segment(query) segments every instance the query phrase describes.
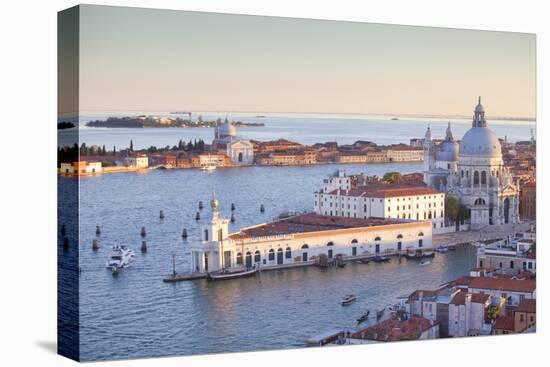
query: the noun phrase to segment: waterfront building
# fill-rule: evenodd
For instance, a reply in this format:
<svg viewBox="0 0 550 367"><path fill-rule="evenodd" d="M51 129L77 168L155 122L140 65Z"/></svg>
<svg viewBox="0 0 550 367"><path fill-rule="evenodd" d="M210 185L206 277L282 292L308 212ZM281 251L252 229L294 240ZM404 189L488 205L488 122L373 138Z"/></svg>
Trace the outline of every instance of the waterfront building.
<svg viewBox="0 0 550 367"><path fill-rule="evenodd" d="M134 156L129 156L124 158L124 164L127 166L137 168L147 168L149 165L149 161L147 155L143 154L138 154Z"/></svg>
<svg viewBox="0 0 550 367"><path fill-rule="evenodd" d="M223 153L229 157L233 165L251 165L254 161L254 147L251 141L237 135L237 131L235 126L229 122L227 118L226 118L224 123L215 128L215 136L212 142L212 152L219 152Z"/></svg>
<svg viewBox="0 0 550 367"><path fill-rule="evenodd" d="M405 303L406 311L410 316L416 316L439 322L440 326L440 333L442 337L454 337L488 335L495 332L489 314L495 314L498 320L508 315L515 310L520 309L520 305L534 304L536 297L536 282L534 277L519 274L512 277L496 273L488 269L472 269L469 276L462 277L452 281L434 290L415 290L407 299ZM518 315L518 320L525 321L525 316L522 320ZM503 319L499 322L504 323L507 319ZM508 321L513 323L513 317ZM534 325L534 321L529 325Z"/></svg>
<svg viewBox="0 0 550 367"><path fill-rule="evenodd" d="M534 238L527 238L507 239L507 238L492 242L478 248L476 261L479 268L495 269L502 273L516 273L520 271L536 273L536 251L535 249L536 243Z"/></svg>
<svg viewBox="0 0 550 367"><path fill-rule="evenodd" d="M314 264L322 255L330 259L340 255L345 259L350 259L379 254L389 255L413 249L432 249L432 227L430 221L413 221L385 218L377 218L359 219L327 216L309 213L244 228L234 233L228 234L228 220L221 217L218 208L218 201L214 198L211 203L212 215L208 221L201 224L201 239L191 245L191 262L193 271L204 272L235 268L250 268L255 265L263 269L309 265Z"/></svg>
<svg viewBox="0 0 550 367"><path fill-rule="evenodd" d="M256 160L258 164L263 165L285 166L290 165L304 165L317 164L316 153L313 149L305 149L284 151L279 152L279 151L258 155Z"/></svg>
<svg viewBox="0 0 550 367"><path fill-rule="evenodd" d="M230 157L229 158L226 154L220 153L209 152L205 152L198 155L194 161L192 158L192 163L194 167L202 167L209 166L222 167L231 166L233 162Z"/></svg>
<svg viewBox="0 0 550 367"><path fill-rule="evenodd" d="M491 325L485 322L485 312L492 303L491 296L478 293L469 293L465 290L442 287L436 290L416 290L410 295L405 303L407 311L409 315L422 317L430 320L439 322L441 337L475 336L480 335L488 335L491 330Z"/></svg>
<svg viewBox="0 0 550 367"><path fill-rule="evenodd" d="M408 146L404 144L396 144L383 148L386 152L388 160L391 162L418 162L423 161L423 148L419 148Z"/></svg>
<svg viewBox="0 0 550 367"><path fill-rule="evenodd" d="M390 318L353 333L349 341L350 344L364 344L369 342L388 342L410 340L427 340L439 338L439 322L420 317L413 316L405 320L401 320L395 317Z"/></svg>
<svg viewBox="0 0 550 367"><path fill-rule="evenodd" d="M460 142L457 157L456 152L456 145L449 125L445 140L438 150L431 140L431 130L427 129L424 145L425 160L424 165L425 183L432 188L446 191L447 195L456 197L459 202L467 207L470 214L470 224L473 229L478 229L488 225L496 225L519 222L519 191L513 180L508 168L504 166L501 145L493 131L488 128L484 109L480 97L474 112L472 126L465 134Z"/></svg>
<svg viewBox="0 0 550 367"><path fill-rule="evenodd" d="M77 161L70 163L61 163L60 166L59 173L63 175L83 175L101 173L102 171L102 163L98 161Z"/></svg>
<svg viewBox="0 0 550 367"><path fill-rule="evenodd" d="M431 221L433 229L438 231L444 229L445 215L445 193L423 186L396 183L392 184L378 183L370 183L364 186L358 186L352 187L350 177L346 177L342 171L337 171L335 174L324 180L324 187L318 191L314 193L314 212L318 214L338 217L361 218L377 217L414 220L427 220Z"/></svg>
<svg viewBox="0 0 550 367"><path fill-rule="evenodd" d="M489 294L495 301L501 297L505 300L506 307L515 307L524 299L536 299L536 280L532 277L522 276L518 275L514 276L508 276L496 274L487 274L483 276L468 276L462 277L448 284L456 289L464 289L471 293L480 293Z"/></svg>
<svg viewBox="0 0 550 367"><path fill-rule="evenodd" d="M279 140L260 142L255 142L255 148L257 153L267 153L279 151L298 150L305 148L305 146L299 143L290 141L285 139L277 139Z"/></svg>

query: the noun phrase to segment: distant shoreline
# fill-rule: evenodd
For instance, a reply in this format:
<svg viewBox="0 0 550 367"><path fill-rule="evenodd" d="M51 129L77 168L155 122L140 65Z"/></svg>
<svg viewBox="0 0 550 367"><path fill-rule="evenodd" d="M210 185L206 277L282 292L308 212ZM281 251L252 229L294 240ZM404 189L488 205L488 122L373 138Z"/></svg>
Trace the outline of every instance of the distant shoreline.
<svg viewBox="0 0 550 367"><path fill-rule="evenodd" d="M201 117L194 121L178 118L157 117L141 115L136 117L109 117L105 120L94 120L88 122L84 125L88 127L109 128L214 128L220 126L223 120L219 119L212 121L203 121ZM261 127L265 126L265 123L232 121L231 124L237 127Z"/></svg>

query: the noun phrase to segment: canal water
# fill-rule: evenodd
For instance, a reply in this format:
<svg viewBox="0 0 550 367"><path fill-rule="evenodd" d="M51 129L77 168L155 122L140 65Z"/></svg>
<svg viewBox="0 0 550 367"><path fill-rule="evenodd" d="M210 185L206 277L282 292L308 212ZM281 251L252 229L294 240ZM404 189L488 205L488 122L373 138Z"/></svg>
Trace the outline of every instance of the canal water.
<svg viewBox="0 0 550 367"><path fill-rule="evenodd" d="M292 348L304 346L305 339L328 328L355 328L355 320L368 308L372 312L396 301L397 297L406 295L418 288L433 288L447 281L466 274L475 261L475 250L467 246L445 254L437 254L429 266L420 266L417 261L392 259L389 264L348 264L345 268L323 270L313 267L265 272L258 277L211 283L202 280L172 284L163 283L162 278L172 272L172 254L176 254L176 268L182 272L190 269L186 258L190 242L198 238L198 225L195 219L199 199L206 204L200 215L206 220L210 214L209 203L211 192L215 191L220 203L222 215L229 218L231 203L236 203L235 221L230 230L271 220L285 210L312 210L314 191L320 187L325 176L342 167L349 173L383 174L388 171L419 172L422 164L346 165L326 165L299 167L248 167L204 172L197 170L157 170L144 173L122 173L80 178L80 285L79 290L80 312L80 352L83 361L97 360ZM115 244L126 245L136 250L136 263L115 278L104 268L110 247ZM340 298L349 293L358 295L358 301L346 308L339 304ZM142 240L139 229L146 226L148 251L143 254L139 251ZM74 258L75 250L72 246L67 252L60 251L62 263ZM60 186L74 187L74 178L60 177ZM92 250L92 239L97 239L102 247L97 251ZM189 236L187 242L181 238L182 228L187 228ZM96 225L101 227L101 236L95 236ZM165 219L159 219L159 210L164 210ZM260 213L260 204L265 204L266 212ZM67 291L61 281L61 292Z"/></svg>

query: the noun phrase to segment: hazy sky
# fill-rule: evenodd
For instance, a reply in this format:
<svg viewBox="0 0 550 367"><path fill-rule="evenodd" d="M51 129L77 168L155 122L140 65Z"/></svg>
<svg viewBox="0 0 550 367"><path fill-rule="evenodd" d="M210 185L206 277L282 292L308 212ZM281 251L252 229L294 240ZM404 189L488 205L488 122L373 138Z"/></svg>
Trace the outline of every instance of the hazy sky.
<svg viewBox="0 0 550 367"><path fill-rule="evenodd" d="M535 36L531 34L506 33L314 20L96 6L82 6L80 14L80 111L122 111L129 110L162 111L183 110L188 111L358 113L452 115L470 115L480 94L489 116L535 117Z"/></svg>

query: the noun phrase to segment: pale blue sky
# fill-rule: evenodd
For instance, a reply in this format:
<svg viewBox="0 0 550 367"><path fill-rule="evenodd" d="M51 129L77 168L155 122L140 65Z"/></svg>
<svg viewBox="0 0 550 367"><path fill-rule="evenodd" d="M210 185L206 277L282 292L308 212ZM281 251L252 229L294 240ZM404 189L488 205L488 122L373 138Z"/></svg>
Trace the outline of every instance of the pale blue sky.
<svg viewBox="0 0 550 367"><path fill-rule="evenodd" d="M81 8L80 49L80 111L120 111L131 110L158 111L189 110L194 111L356 113L456 115L470 115L479 95L482 95L488 114L494 116L535 117L535 35L528 34L462 30L270 17L96 6L85 6Z"/></svg>

